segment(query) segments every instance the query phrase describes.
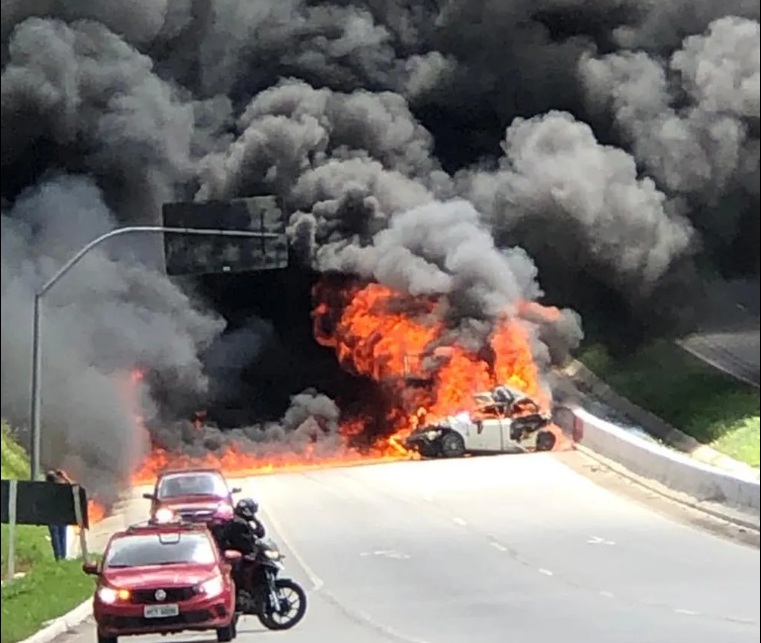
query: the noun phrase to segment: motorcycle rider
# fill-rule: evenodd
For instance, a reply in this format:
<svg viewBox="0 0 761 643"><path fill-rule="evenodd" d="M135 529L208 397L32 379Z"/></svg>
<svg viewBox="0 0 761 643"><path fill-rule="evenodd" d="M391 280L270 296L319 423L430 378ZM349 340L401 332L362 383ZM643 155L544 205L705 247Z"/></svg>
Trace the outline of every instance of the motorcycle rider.
<svg viewBox="0 0 761 643"><path fill-rule="evenodd" d="M259 508L258 503L250 498L243 498L236 504L232 519L214 528L213 532L221 551L228 549L240 551L244 558L233 566L233 575L237 588L244 589L247 585L244 570L246 560L250 561L255 558L257 551L257 541L265 536L266 531L263 525L256 515Z"/></svg>
<svg viewBox="0 0 761 643"><path fill-rule="evenodd" d="M259 508L258 502L250 498L242 498L236 505L234 511L235 515L249 524L250 528L256 539L260 539L264 538L266 534L266 530L262 522L258 519L257 515Z"/></svg>

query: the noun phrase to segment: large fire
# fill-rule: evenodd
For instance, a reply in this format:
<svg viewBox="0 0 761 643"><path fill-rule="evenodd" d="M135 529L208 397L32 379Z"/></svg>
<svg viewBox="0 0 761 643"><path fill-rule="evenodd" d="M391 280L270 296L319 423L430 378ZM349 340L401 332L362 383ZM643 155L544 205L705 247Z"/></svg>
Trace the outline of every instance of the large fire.
<svg viewBox="0 0 761 643"><path fill-rule="evenodd" d="M374 438L370 445L358 448L355 438L367 433L366 420L361 417L346 418L341 427L343 445L328 454L313 447L297 454L254 455L232 444L224 453L210 453L199 459L156 448L133 476L133 484L151 484L162 469L204 466L221 468L227 475L247 476L290 470L377 463L418 457L402 446L402 439L421 423L428 423L460 411L472 410L474 392L492 389L496 385L507 384L523 390L548 409L551 403L549 394L541 384L539 370L531 351L531 330L524 320L551 319L558 311L535 303L521 303L496 325L488 339L488 346L477 353L451 340L446 324L446 300L429 297L412 297L375 283L338 288L325 281L315 288L313 317L315 338L320 344L333 348L342 367L377 381L390 403L385 411L383 436ZM101 517L103 511L92 506L91 518ZM143 378L137 370L133 375L133 383ZM143 423L137 411L136 422Z"/></svg>
<svg viewBox="0 0 761 643"><path fill-rule="evenodd" d="M314 314L316 341L335 349L339 362L358 373L372 378L394 393L393 398L398 404L389 412L388 427L394 430L393 438L403 437L421 421L428 423L461 411L472 410L474 392L488 390L499 384L508 384L520 389L549 407L550 399L540 382L539 371L532 354L528 326L516 316L507 316L497 325L489 339L491 358L445 342L447 331L442 321L444 301L433 298L412 298L375 283L338 292L324 286L317 286L315 294L318 302ZM411 386L410 381L425 381L427 386Z"/></svg>

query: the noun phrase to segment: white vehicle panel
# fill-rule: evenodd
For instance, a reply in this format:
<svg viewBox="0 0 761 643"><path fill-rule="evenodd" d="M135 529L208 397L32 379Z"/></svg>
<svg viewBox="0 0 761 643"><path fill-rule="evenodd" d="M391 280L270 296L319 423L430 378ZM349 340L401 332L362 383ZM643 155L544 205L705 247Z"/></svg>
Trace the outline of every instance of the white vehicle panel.
<svg viewBox="0 0 761 643"><path fill-rule="evenodd" d="M496 419L489 419L481 421L473 422L470 428L470 435L466 442L466 446L467 450L494 452L501 452L503 443L501 433L502 429L500 420Z"/></svg>

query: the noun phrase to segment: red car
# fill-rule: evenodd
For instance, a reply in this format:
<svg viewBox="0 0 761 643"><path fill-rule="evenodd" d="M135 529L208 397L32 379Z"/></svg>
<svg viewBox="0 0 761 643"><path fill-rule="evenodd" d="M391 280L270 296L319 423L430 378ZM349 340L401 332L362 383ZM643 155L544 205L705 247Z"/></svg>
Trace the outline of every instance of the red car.
<svg viewBox="0 0 761 643"><path fill-rule="evenodd" d="M215 630L217 639L221 643L232 641L236 637L235 587L231 577L231 564L240 557L240 553L233 551L221 556L208 530L202 525L176 523L172 524L147 523L114 534L109 541L101 563L85 562L82 571L98 577L93 600L93 614L97 627L98 643L116 643L119 636L180 632L186 630Z"/></svg>
<svg viewBox="0 0 761 643"><path fill-rule="evenodd" d="M163 471L157 478L153 493L147 493L142 497L151 500L150 518L163 522L179 518L183 521L208 523L215 515L228 513L232 518L233 502L232 494L240 492L239 488L229 488L222 473L215 469L184 469Z"/></svg>

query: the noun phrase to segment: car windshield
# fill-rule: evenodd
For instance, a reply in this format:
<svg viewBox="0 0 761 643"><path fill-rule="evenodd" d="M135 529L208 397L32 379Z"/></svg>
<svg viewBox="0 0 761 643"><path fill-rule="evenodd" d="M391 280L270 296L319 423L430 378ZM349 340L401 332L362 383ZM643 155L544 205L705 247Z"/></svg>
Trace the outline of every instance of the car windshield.
<svg viewBox="0 0 761 643"><path fill-rule="evenodd" d="M226 484L221 475L213 473L195 473L191 474L179 473L164 476L160 482L157 495L159 499L165 499L189 495L208 495L223 498L227 496L229 492Z"/></svg>
<svg viewBox="0 0 761 643"><path fill-rule="evenodd" d="M123 568L159 565L188 564L213 564L216 559L213 547L209 539L205 534L188 533L164 533L160 534L133 535L122 537L113 541L106 555L104 564L104 568Z"/></svg>

